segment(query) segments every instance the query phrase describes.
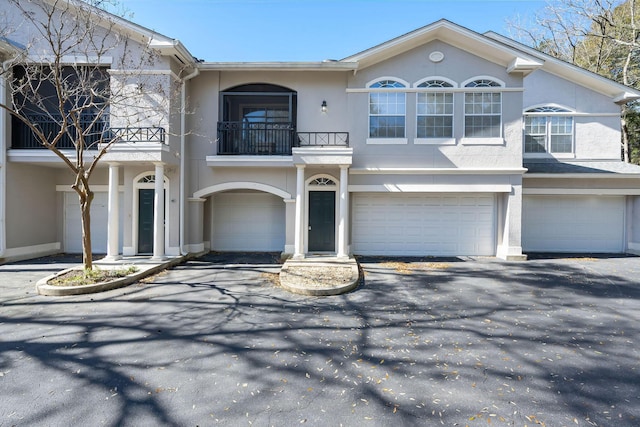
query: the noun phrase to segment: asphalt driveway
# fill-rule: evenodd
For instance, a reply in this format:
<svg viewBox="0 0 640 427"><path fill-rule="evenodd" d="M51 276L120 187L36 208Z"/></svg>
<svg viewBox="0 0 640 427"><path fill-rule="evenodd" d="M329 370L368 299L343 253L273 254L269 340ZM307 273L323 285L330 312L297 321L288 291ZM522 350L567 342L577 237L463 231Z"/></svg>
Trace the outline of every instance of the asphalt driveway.
<svg viewBox="0 0 640 427"><path fill-rule="evenodd" d="M523 263L508 263L489 258L421 259L361 259L365 281L352 293L331 297L307 297L291 294L272 285L279 266L274 255L241 254L237 255L209 255L133 286L100 294L69 297L45 297L34 294L35 280L73 260L51 259L0 266L0 426L68 425L181 426L229 425L287 426L298 425L337 426L489 425L522 426L636 426L640 424L640 257L539 257Z"/></svg>

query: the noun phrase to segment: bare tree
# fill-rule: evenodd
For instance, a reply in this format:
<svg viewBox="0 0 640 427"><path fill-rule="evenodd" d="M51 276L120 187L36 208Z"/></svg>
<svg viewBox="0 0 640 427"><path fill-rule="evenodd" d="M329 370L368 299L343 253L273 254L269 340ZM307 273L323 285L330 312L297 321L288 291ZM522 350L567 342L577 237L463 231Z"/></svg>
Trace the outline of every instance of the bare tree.
<svg viewBox="0 0 640 427"><path fill-rule="evenodd" d="M514 31L517 39L546 53L631 87L640 88L640 0L553 0L530 21L511 21L510 26ZM632 127L638 122L631 117L639 114L637 102L623 106L622 119L622 150L624 161L632 161L631 154L635 152L631 147L632 143L638 144L640 141L633 139L637 133Z"/></svg>
<svg viewBox="0 0 640 427"><path fill-rule="evenodd" d="M5 18L0 20L0 42L13 46L11 58L4 62L2 72L5 76L12 102L0 105L21 125L16 128L23 130L22 138L53 152L74 175L73 189L78 195L81 213L83 259L84 269L92 269L90 214L94 193L91 189L90 180L98 164L112 146L122 140L124 135L137 125L156 126L164 120L167 98L158 93L164 89L162 84L152 81L156 77L143 71L153 67L159 56L142 40L132 40L118 26L122 21L104 9L116 10L120 5L114 0L42 0L38 1L4 0ZM114 80L112 68L118 70L118 78ZM155 100L144 103L139 102L142 97ZM153 85L153 95L144 92Z"/></svg>

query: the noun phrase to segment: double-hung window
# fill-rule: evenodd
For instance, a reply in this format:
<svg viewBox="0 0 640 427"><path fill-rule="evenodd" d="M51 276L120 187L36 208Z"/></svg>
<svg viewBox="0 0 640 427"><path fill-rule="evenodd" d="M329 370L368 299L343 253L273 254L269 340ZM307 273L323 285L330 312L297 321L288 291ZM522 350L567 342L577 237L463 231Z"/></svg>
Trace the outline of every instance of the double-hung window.
<svg viewBox="0 0 640 427"><path fill-rule="evenodd" d="M452 92L443 92L435 90L427 92L417 92L417 138L453 138L454 97ZM450 88L454 86L450 83L442 80L435 79L433 80L428 80L417 85L418 88Z"/></svg>
<svg viewBox="0 0 640 427"><path fill-rule="evenodd" d="M502 96L501 92L495 91L475 91L465 92L465 103L464 114L465 112L464 135L467 138L498 138L502 136ZM486 88L501 87L502 85L494 80L486 79L478 79L470 82L465 85L466 88Z"/></svg>
<svg viewBox="0 0 640 427"><path fill-rule="evenodd" d="M404 91L395 91L392 89L397 89L406 88L405 84L399 81L387 79L377 81L369 86L370 89L383 89L370 92L369 97L369 138L374 139L396 139L405 138L406 95Z"/></svg>
<svg viewBox="0 0 640 427"><path fill-rule="evenodd" d="M559 107L551 106L543 106L529 109L525 111L524 150L525 154L540 154L544 153L555 154L569 154L573 152L573 118L570 111Z"/></svg>

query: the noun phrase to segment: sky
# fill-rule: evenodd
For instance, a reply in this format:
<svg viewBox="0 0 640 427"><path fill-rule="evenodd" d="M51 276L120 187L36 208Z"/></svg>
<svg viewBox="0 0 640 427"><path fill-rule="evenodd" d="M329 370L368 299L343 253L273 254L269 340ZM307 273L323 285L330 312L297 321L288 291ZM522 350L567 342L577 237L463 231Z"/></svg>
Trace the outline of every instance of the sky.
<svg viewBox="0 0 640 427"><path fill-rule="evenodd" d="M443 18L480 33L491 30L509 36L508 20L527 20L544 7L546 0L307 0L121 0L121 6L131 14L130 20L172 38L179 39L195 57L208 61L321 61L327 59L342 59Z"/></svg>

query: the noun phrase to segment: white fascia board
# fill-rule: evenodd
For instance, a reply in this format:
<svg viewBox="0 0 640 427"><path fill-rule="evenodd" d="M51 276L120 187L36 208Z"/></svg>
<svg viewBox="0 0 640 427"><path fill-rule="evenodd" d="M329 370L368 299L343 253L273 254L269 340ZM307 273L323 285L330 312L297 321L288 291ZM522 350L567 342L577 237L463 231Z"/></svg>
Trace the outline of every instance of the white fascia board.
<svg viewBox="0 0 640 427"><path fill-rule="evenodd" d="M612 97L614 102L619 103L623 103L640 98L640 92L631 88L599 75L544 53L511 39L494 32L486 32L485 36L505 45L515 48L543 61L544 64L541 69L562 78L567 79L587 88L591 89L608 96Z"/></svg>
<svg viewBox="0 0 640 427"><path fill-rule="evenodd" d="M522 191L524 195L604 195L615 196L640 195L640 188L529 188L523 187Z"/></svg>
<svg viewBox="0 0 640 427"><path fill-rule="evenodd" d="M640 174L616 173L605 172L603 173L526 173L522 178L527 179L542 178L549 179L574 179L578 178L583 179L640 179Z"/></svg>
<svg viewBox="0 0 640 427"><path fill-rule="evenodd" d="M317 62L206 62L198 64L198 68L202 71L354 71L358 69L358 62L323 61Z"/></svg>
<svg viewBox="0 0 640 427"><path fill-rule="evenodd" d="M353 175L387 175L391 174L398 175L467 175L471 174L488 175L522 175L528 170L524 168L440 168L350 168L349 173Z"/></svg>
<svg viewBox="0 0 640 427"><path fill-rule="evenodd" d="M443 19L359 53L343 59L342 61L358 61L362 68L370 66L429 42L437 39L506 67L510 66L514 60L519 59L520 63L536 64L539 59L511 46L507 46L481 34Z"/></svg>
<svg viewBox="0 0 640 427"><path fill-rule="evenodd" d="M377 185L348 185L348 192L378 192L401 193L510 193L512 190L512 186L508 184L491 184L469 185L443 184L381 184Z"/></svg>
<svg viewBox="0 0 640 427"><path fill-rule="evenodd" d="M293 167L293 160L292 156L245 156L241 155L237 156L217 156L206 156L206 160L207 166L214 167Z"/></svg>

